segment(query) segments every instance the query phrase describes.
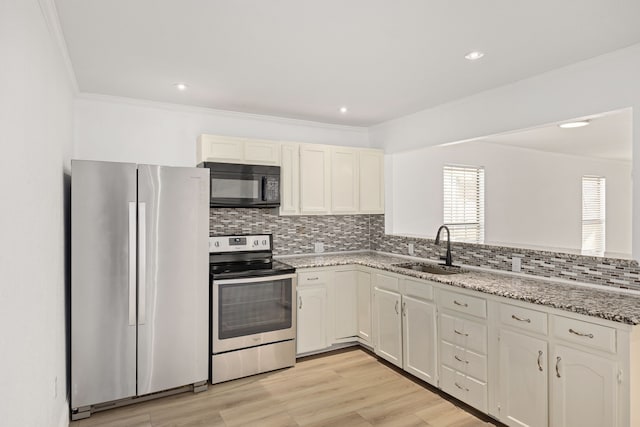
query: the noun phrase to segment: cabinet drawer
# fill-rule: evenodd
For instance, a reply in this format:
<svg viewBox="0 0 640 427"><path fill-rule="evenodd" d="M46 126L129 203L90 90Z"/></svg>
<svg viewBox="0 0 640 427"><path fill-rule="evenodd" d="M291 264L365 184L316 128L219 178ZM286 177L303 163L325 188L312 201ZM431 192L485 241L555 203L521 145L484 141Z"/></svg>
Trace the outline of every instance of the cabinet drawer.
<svg viewBox="0 0 640 427"><path fill-rule="evenodd" d="M440 302L443 307L452 310L465 313L482 318L486 318L486 300L484 299L446 291L440 291Z"/></svg>
<svg viewBox="0 0 640 427"><path fill-rule="evenodd" d="M375 286L379 288L399 292L399 279L395 277L382 274L375 274Z"/></svg>
<svg viewBox="0 0 640 427"><path fill-rule="evenodd" d="M616 353L616 330L608 327L559 316L554 316L553 321L553 332L555 336L561 339L612 353Z"/></svg>
<svg viewBox="0 0 640 427"><path fill-rule="evenodd" d="M331 279L332 272L328 271L320 271L316 272L311 271L307 272L298 272L298 281L297 285L299 286L324 284L328 283Z"/></svg>
<svg viewBox="0 0 640 427"><path fill-rule="evenodd" d="M463 372L467 375L482 381L487 381L487 359L485 355L481 355L457 346L445 341L441 341L441 363L455 370Z"/></svg>
<svg viewBox="0 0 640 427"><path fill-rule="evenodd" d="M545 335L548 333L547 322L547 314L542 312L507 304L500 304L500 319L503 324L529 331Z"/></svg>
<svg viewBox="0 0 640 427"><path fill-rule="evenodd" d="M446 314L440 314L440 331L442 339L460 347L483 355L487 353L487 329L486 325L464 319L459 318Z"/></svg>
<svg viewBox="0 0 640 427"><path fill-rule="evenodd" d="M487 412L487 386L486 382L479 381L467 376L462 373L441 365L441 371L440 382L442 390L475 408L485 413Z"/></svg>
<svg viewBox="0 0 640 427"><path fill-rule="evenodd" d="M403 294L409 296L425 300L433 300L433 285L423 282L410 279L404 279L404 289Z"/></svg>

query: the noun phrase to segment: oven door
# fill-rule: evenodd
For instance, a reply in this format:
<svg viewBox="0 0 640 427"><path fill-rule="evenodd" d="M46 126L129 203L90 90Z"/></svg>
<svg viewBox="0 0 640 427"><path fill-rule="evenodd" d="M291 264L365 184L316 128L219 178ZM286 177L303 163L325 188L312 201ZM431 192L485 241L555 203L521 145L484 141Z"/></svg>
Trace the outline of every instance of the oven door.
<svg viewBox="0 0 640 427"><path fill-rule="evenodd" d="M276 342L295 339L296 333L296 316L294 303L295 299L296 279L295 274L274 276L213 280L211 297L212 301L212 353L214 354Z"/></svg>

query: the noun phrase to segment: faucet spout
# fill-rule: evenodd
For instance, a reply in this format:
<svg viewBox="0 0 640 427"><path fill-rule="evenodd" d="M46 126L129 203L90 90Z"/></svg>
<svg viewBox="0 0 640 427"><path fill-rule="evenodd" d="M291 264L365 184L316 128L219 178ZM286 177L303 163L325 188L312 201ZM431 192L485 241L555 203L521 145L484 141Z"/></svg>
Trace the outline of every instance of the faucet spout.
<svg viewBox="0 0 640 427"><path fill-rule="evenodd" d="M440 259L445 261L444 265L448 266L452 266L452 258L450 240L450 231L448 227L445 225L443 225L439 227L439 228L436 235L435 244L438 245L440 244L440 234L443 229L445 229L447 233L447 246L446 253L445 257L440 257L442 258Z"/></svg>

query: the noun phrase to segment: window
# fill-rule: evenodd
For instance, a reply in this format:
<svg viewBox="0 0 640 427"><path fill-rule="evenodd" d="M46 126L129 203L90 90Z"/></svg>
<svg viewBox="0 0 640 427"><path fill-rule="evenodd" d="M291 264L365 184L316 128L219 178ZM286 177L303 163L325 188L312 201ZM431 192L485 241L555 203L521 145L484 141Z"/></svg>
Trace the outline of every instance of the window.
<svg viewBox="0 0 640 427"><path fill-rule="evenodd" d="M605 178L596 176L582 176L582 251L582 255L604 256L605 248Z"/></svg>
<svg viewBox="0 0 640 427"><path fill-rule="evenodd" d="M444 223L450 229L452 241L478 243L484 243L484 167L473 167L448 165L443 168L444 196Z"/></svg>

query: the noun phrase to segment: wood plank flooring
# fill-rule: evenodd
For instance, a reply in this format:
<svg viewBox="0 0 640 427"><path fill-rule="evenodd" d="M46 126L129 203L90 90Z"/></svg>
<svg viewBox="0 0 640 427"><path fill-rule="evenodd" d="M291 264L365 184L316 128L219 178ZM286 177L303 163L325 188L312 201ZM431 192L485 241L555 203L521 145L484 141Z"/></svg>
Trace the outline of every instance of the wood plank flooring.
<svg viewBox="0 0 640 427"><path fill-rule="evenodd" d="M292 368L210 386L208 391L196 394L190 392L96 413L88 419L72 422L70 427L103 426L258 426L262 427L307 426L386 426L473 427L502 425L479 414L474 415L440 394L437 390L407 376L397 369L379 361L374 355L359 348L351 348L342 351L302 359Z"/></svg>

